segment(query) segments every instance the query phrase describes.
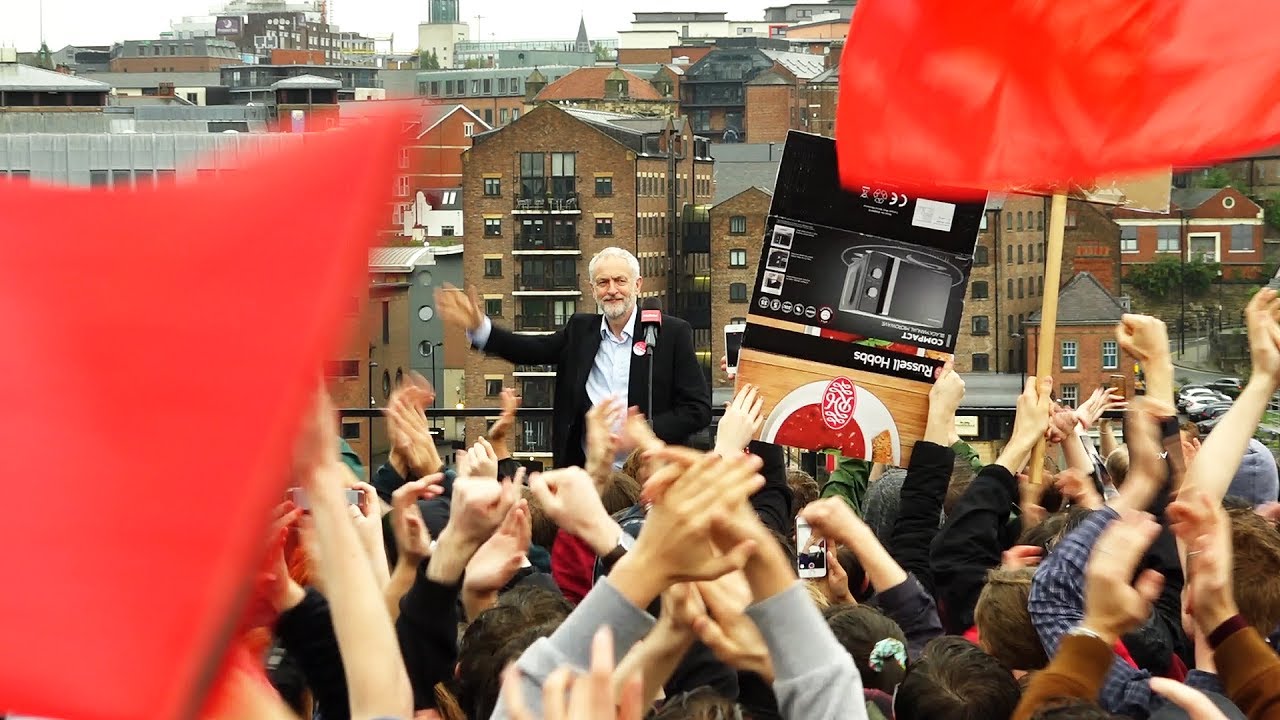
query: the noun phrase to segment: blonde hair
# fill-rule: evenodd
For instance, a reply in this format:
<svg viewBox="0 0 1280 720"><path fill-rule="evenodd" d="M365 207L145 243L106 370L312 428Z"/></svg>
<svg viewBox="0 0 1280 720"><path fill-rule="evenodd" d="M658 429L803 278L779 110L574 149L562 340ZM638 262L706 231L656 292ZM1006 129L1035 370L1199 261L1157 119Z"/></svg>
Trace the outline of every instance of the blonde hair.
<svg viewBox="0 0 1280 720"><path fill-rule="evenodd" d="M1122 445L1115 448L1108 456L1105 461L1105 468L1113 486L1120 487L1126 478L1129 467L1129 453L1126 445Z"/></svg>

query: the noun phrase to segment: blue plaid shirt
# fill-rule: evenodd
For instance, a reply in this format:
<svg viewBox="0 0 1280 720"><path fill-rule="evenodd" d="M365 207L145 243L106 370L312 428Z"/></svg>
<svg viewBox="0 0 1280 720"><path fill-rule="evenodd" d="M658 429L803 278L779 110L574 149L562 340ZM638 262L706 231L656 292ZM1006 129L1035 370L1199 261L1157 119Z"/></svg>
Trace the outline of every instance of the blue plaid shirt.
<svg viewBox="0 0 1280 720"><path fill-rule="evenodd" d="M1079 527L1064 538L1047 557L1036 572L1029 598L1029 610L1033 624L1049 657L1056 654L1061 637L1082 622L1084 615L1084 572L1091 550L1106 527L1120 516L1115 510L1107 506L1090 514ZM1107 675L1098 701L1106 711L1143 719L1166 702L1151 691L1148 682L1151 677L1150 672L1136 669L1117 656ZM1192 669L1185 683L1202 691L1223 692L1223 686L1216 675Z"/></svg>

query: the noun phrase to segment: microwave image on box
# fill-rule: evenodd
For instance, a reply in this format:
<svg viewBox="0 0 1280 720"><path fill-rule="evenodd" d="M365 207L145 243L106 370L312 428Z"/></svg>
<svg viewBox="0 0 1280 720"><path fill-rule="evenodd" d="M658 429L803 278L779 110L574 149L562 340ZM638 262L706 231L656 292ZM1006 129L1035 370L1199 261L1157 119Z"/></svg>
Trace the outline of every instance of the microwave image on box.
<svg viewBox="0 0 1280 720"><path fill-rule="evenodd" d="M772 246L789 250L792 245L795 229L787 226L775 226L772 234L771 243Z"/></svg>
<svg viewBox="0 0 1280 720"><path fill-rule="evenodd" d="M786 271L790 255L789 251L780 249L772 249L769 254L766 265L767 268L773 270Z"/></svg>
<svg viewBox="0 0 1280 720"><path fill-rule="evenodd" d="M779 272L767 271L764 274L761 290L765 293L776 295L781 295L785 275Z"/></svg>
<svg viewBox="0 0 1280 720"><path fill-rule="evenodd" d="M844 312L877 316L903 323L932 328L943 328L952 286L951 274L944 268L925 264L910 258L905 259L877 251L869 251L857 257L849 264L839 307Z"/></svg>

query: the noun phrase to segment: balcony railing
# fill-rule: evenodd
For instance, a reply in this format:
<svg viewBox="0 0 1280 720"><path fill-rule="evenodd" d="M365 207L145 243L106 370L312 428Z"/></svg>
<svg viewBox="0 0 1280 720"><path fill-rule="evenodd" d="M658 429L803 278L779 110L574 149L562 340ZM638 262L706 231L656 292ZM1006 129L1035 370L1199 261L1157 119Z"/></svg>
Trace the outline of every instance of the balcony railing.
<svg viewBox="0 0 1280 720"><path fill-rule="evenodd" d="M553 364L528 364L526 365L515 365L514 370L514 374L531 373L555 373L557 370L557 366Z"/></svg>
<svg viewBox="0 0 1280 720"><path fill-rule="evenodd" d="M515 249L527 251L546 250L580 250L580 233L563 233L562 234L540 235L518 235L515 242Z"/></svg>
<svg viewBox="0 0 1280 720"><path fill-rule="evenodd" d="M549 193L545 196L535 197L529 197L518 193L514 199L514 210L525 212L580 212L579 201L579 193L575 192Z"/></svg>
<svg viewBox="0 0 1280 720"><path fill-rule="evenodd" d="M581 291L580 276L547 272L538 274L516 274L514 288L517 291Z"/></svg>
<svg viewBox="0 0 1280 720"><path fill-rule="evenodd" d="M537 315L517 315L515 319L515 331L548 332L557 330L564 326L570 316L554 314L541 314Z"/></svg>

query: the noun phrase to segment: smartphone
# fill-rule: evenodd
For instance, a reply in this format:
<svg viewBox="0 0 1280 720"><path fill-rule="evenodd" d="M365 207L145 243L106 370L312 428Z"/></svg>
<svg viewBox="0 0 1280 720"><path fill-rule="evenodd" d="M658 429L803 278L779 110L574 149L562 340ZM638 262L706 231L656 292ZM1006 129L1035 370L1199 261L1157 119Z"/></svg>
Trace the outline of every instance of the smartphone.
<svg viewBox="0 0 1280 720"><path fill-rule="evenodd" d="M826 540L822 539L812 543L812 530L808 523L802 518L796 517L796 527L797 572L800 578L821 578L827 576Z"/></svg>
<svg viewBox="0 0 1280 720"><path fill-rule="evenodd" d="M1117 374L1110 375L1108 384L1110 388L1118 391L1118 393L1112 393L1122 398L1126 395L1126 380L1125 375Z"/></svg>
<svg viewBox="0 0 1280 720"><path fill-rule="evenodd" d="M725 338L726 356L729 374L736 376L743 336L745 332L745 324L741 323L735 323L724 326Z"/></svg>
<svg viewBox="0 0 1280 720"><path fill-rule="evenodd" d="M290 501L296 506L308 513L310 509L308 498L304 489L295 487L289 490L287 496ZM357 489L348 489L345 491L348 504L358 506L360 502L362 490Z"/></svg>

